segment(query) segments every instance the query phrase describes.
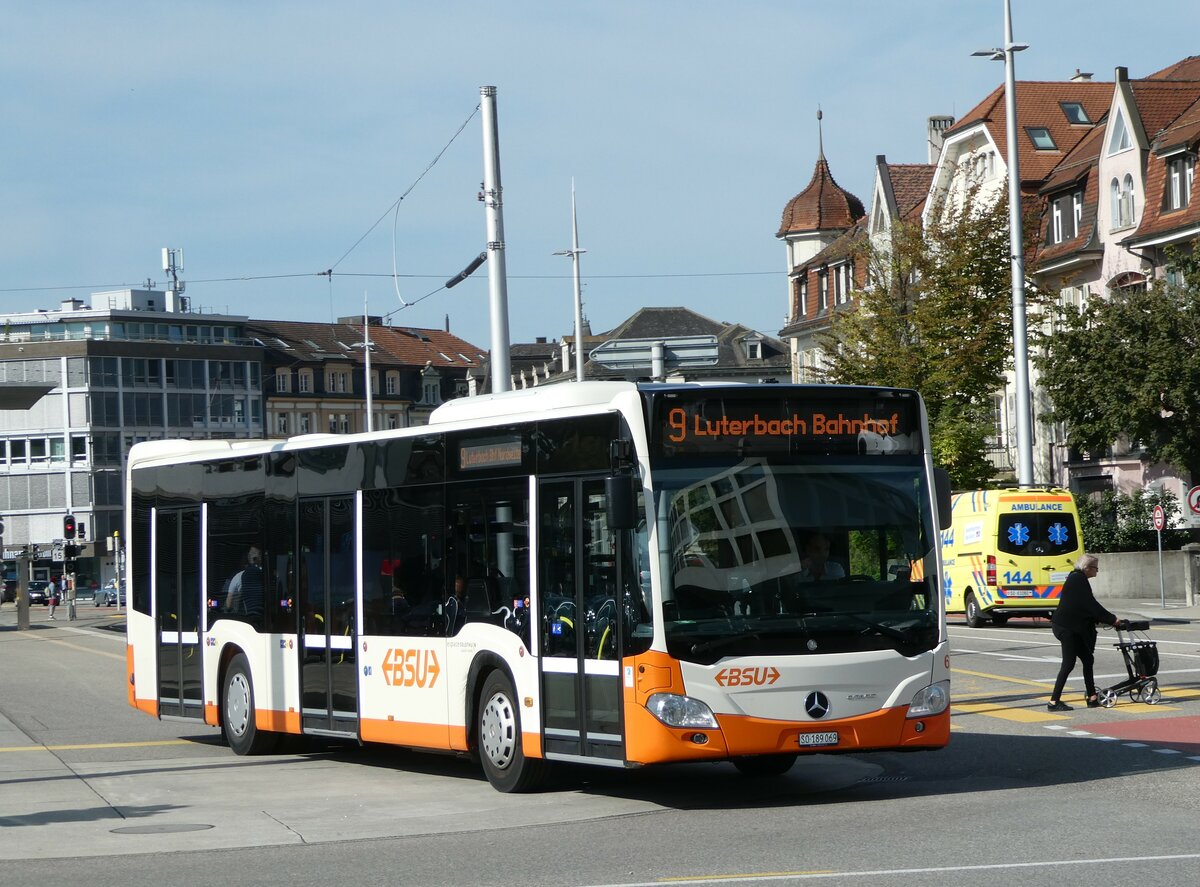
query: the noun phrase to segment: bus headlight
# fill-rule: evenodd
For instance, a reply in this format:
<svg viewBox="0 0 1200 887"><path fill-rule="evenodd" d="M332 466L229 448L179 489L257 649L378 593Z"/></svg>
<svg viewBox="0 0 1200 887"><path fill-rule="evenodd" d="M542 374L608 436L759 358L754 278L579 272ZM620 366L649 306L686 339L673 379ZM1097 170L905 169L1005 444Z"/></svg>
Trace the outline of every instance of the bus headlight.
<svg viewBox="0 0 1200 887"><path fill-rule="evenodd" d="M940 714L948 708L950 700L950 682L946 680L929 685L923 688L915 694L908 709L907 718L925 717Z"/></svg>
<svg viewBox="0 0 1200 887"><path fill-rule="evenodd" d="M647 700L646 707L656 718L669 727L715 729L719 728L710 708L704 703L688 696L666 693L655 693Z"/></svg>

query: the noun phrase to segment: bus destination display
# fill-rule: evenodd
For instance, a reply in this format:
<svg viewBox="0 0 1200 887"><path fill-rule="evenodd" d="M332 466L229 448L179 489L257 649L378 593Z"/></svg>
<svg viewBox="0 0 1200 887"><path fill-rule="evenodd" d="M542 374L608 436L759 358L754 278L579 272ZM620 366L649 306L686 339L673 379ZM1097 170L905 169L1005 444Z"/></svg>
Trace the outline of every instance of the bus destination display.
<svg viewBox="0 0 1200 887"><path fill-rule="evenodd" d="M805 399L791 396L773 400L721 398L665 399L659 405L656 434L661 454L673 456L730 453L819 453L912 454L920 452L919 416L916 399L867 397L859 399L845 398Z"/></svg>

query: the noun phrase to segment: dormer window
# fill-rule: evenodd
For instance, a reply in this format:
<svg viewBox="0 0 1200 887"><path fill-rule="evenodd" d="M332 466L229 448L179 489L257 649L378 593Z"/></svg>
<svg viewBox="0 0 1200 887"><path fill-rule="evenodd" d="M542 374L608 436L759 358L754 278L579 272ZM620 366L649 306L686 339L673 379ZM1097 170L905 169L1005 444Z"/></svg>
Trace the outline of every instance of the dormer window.
<svg viewBox="0 0 1200 887"><path fill-rule="evenodd" d="M1164 210L1169 211L1184 209L1189 205L1192 186L1194 180L1195 156L1187 153L1181 153L1167 160L1167 167L1166 188L1164 198Z"/></svg>
<svg viewBox="0 0 1200 887"><path fill-rule="evenodd" d="M1060 106L1068 120L1073 125L1088 125L1092 122L1082 104L1075 102L1061 102Z"/></svg>
<svg viewBox="0 0 1200 887"><path fill-rule="evenodd" d="M751 335L743 338L743 344L745 356L747 360L762 360L762 337L757 335Z"/></svg>
<svg viewBox="0 0 1200 887"><path fill-rule="evenodd" d="M1026 127L1026 132L1037 150L1057 150L1057 146L1048 128L1044 127Z"/></svg>

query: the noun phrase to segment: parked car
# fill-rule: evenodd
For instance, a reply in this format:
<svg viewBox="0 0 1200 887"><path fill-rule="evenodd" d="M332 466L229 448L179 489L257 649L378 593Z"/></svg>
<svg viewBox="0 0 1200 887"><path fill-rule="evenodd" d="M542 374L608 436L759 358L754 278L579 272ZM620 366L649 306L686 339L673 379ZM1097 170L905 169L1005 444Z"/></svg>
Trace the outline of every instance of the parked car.
<svg viewBox="0 0 1200 887"><path fill-rule="evenodd" d="M50 582L43 580L31 580L27 586L27 598L30 605L37 604L48 605Z"/></svg>

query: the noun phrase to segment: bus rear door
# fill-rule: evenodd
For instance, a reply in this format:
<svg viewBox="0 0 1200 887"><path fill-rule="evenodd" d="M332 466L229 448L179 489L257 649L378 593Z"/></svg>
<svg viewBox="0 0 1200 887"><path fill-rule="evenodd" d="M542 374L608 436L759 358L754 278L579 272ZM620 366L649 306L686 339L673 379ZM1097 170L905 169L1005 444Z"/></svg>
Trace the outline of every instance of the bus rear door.
<svg viewBox="0 0 1200 887"><path fill-rule="evenodd" d="M154 575L155 613L157 629L158 705L160 717L182 718L202 720L204 715L202 651L200 643L201 614L204 598L201 592L201 521L199 507L155 510Z"/></svg>

